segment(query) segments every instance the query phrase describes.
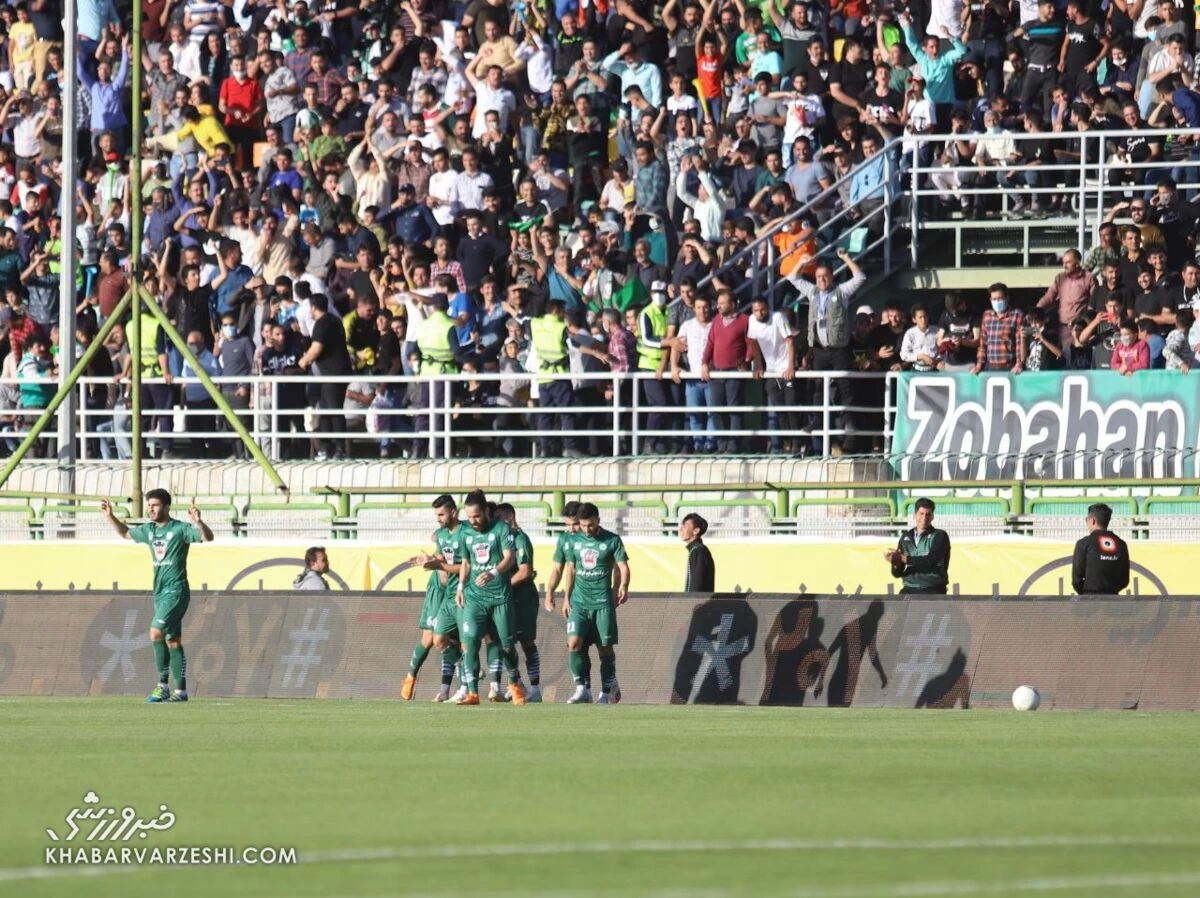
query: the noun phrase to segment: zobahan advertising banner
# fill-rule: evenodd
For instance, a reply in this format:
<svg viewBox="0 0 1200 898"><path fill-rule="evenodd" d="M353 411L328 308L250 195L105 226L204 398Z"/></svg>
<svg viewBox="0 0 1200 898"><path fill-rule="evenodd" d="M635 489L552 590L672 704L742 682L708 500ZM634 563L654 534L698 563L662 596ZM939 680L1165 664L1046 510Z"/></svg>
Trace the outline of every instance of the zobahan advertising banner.
<svg viewBox="0 0 1200 898"><path fill-rule="evenodd" d="M899 477L906 480L1063 479L1200 477L1200 379L1166 371L1143 371L1127 377L1111 371L982 374L904 373L900 375L891 461Z"/></svg>

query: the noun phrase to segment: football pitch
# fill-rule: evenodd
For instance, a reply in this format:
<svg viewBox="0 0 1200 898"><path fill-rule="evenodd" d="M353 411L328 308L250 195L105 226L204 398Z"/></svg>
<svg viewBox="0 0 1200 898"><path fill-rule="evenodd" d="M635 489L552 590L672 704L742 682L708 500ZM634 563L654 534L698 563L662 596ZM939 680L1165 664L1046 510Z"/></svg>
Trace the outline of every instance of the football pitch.
<svg viewBox="0 0 1200 898"><path fill-rule="evenodd" d="M186 705L148 705L130 699L17 699L0 700L0 894L7 896L363 896L417 895L590 896L873 898L970 895L1193 896L1200 893L1200 789L1195 758L1200 716L1185 713L951 712L672 706L569 707L564 705L455 707L376 701L195 700ZM45 864L47 847L86 844L87 823L71 843L50 841L46 828L66 836L65 818L89 794L119 811L129 805L149 821L167 804L174 826L107 847L155 848L205 846L295 848L295 865L88 867Z"/></svg>

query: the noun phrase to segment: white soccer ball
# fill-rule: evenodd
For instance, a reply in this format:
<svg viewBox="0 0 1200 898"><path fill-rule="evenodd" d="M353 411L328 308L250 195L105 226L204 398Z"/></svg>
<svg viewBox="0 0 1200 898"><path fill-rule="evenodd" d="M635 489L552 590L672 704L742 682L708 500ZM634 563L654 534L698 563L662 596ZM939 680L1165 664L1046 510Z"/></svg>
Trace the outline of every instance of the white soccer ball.
<svg viewBox="0 0 1200 898"><path fill-rule="evenodd" d="M1012 703L1014 708L1019 711L1032 711L1037 709L1040 704L1040 694L1036 688L1028 685L1021 685L1013 692L1012 699Z"/></svg>

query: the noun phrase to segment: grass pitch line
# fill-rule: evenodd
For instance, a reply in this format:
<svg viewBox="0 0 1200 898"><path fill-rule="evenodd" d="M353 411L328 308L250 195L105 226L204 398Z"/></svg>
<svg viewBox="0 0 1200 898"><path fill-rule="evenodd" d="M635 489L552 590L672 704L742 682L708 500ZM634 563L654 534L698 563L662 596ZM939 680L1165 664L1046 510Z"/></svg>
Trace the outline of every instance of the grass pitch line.
<svg viewBox="0 0 1200 898"><path fill-rule="evenodd" d="M324 852L298 853L299 863L344 863L395 860L446 860L480 858L587 854L671 853L761 851L867 851L876 850L921 851L1094 847L1195 845L1196 839L1186 839L1127 836L1032 836L1028 837L996 837L931 840L851 839L774 839L731 841L657 841L525 844L497 845L451 845L402 848L348 849Z"/></svg>
<svg viewBox="0 0 1200 898"><path fill-rule="evenodd" d="M1166 837L1107 836L1034 836L967 838L934 840L848 839L770 839L731 841L656 841L526 844L425 846L409 848L350 849L297 853L299 864L324 864L402 861L459 860L493 858L568 855L743 852L747 851L900 851L994 850L1087 847L1152 847L1197 845L1197 840ZM74 865L0 868L0 882L91 877L156 870L158 866L116 865L100 866ZM868 898L955 894L962 884L928 883L894 888L952 888L949 892L929 891L830 891L794 893L796 898L851 898L860 894ZM968 883L980 895L994 890L990 884ZM698 898L711 892L684 892L678 898ZM1195 873L1187 883L1200 882L1200 873ZM1044 880L1064 883L1072 880ZM1106 883L1115 879L1101 877ZM664 891L664 896L677 894Z"/></svg>

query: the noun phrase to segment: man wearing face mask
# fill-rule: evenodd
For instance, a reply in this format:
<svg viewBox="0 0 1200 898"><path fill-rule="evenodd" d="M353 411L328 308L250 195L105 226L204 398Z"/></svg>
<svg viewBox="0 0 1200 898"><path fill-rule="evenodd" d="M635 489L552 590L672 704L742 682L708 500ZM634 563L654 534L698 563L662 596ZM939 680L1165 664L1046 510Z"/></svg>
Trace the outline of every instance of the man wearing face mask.
<svg viewBox="0 0 1200 898"><path fill-rule="evenodd" d="M253 372L255 348L250 337L239 334L234 313L226 313L222 318L220 335L217 339L214 354L221 364L221 377L228 378L235 377L248 379ZM221 383L222 395L234 410L238 411L250 408L250 387L246 381L238 383ZM230 449L236 458L245 458L248 454L240 441L234 441ZM250 424L248 416L238 415L247 428Z"/></svg>
<svg viewBox="0 0 1200 898"><path fill-rule="evenodd" d="M217 415L212 414L217 408L203 385L197 381L183 386L184 405L188 413L185 417L185 432L189 434L193 452L196 457L208 458L219 443L211 435L219 427ZM197 330L187 334L188 348L195 357L201 369L211 377L221 376L220 366L213 354L205 346L203 334ZM172 348L169 353L170 371L174 377L197 378L196 371L180 352Z"/></svg>
<svg viewBox="0 0 1200 898"><path fill-rule="evenodd" d="M1025 350L1023 337L1025 325L1024 314L1011 308L1006 284L996 283L989 288L991 310L985 311L980 329L980 341L976 364L971 373L978 375L984 371L1010 371L1014 374L1020 373L1024 366L1024 356Z"/></svg>

